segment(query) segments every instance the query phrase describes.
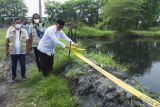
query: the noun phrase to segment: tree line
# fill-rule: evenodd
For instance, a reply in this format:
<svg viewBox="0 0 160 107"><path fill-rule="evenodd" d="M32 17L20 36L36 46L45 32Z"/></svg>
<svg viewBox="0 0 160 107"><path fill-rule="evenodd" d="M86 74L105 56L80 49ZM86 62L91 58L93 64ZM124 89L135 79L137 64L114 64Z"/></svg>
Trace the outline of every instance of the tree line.
<svg viewBox="0 0 160 107"><path fill-rule="evenodd" d="M45 3L45 11L47 15L48 13L48 19L49 23L51 23L58 19L62 19L66 21L67 22L79 21L89 26L96 27L100 29L122 30L135 29L148 29L151 27L159 26L160 22L160 0L69 0L62 4L53 0L46 0ZM27 8L25 5L23 0L0 0L0 23L4 23L6 18L11 17L18 16L25 17L27 12Z"/></svg>
<svg viewBox="0 0 160 107"><path fill-rule="evenodd" d="M45 4L46 9L46 13L49 14L49 21L51 22L59 18L61 18L68 22L68 21L79 20L83 21L83 22L89 26L97 26L102 29L113 29L118 30L139 29L147 29L154 26L158 26L159 25L160 17L159 18L160 12L160 0L70 0L62 4L56 2L51 0L47 0Z"/></svg>
<svg viewBox="0 0 160 107"><path fill-rule="evenodd" d="M13 17L19 17L17 16L21 17L25 17L27 12L27 8L26 5L25 5L23 0L0 0L0 22L1 24L5 23L9 23L10 21L10 19L11 21Z"/></svg>

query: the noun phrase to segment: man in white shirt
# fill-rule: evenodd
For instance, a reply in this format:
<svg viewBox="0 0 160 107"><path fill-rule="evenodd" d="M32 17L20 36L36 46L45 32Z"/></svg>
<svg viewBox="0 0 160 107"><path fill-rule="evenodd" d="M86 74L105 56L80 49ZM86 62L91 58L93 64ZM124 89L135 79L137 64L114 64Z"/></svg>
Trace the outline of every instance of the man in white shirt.
<svg viewBox="0 0 160 107"><path fill-rule="evenodd" d="M25 73L26 69L25 64L25 57L27 49L27 44L29 37L26 29L21 28L22 24L22 20L20 18L16 18L15 17L13 26L10 26L7 31L6 38L6 53L7 57L10 53L11 56L12 66L12 80L15 80L16 76L16 71L18 59L20 61L21 71L22 80L23 79L25 79Z"/></svg>
<svg viewBox="0 0 160 107"><path fill-rule="evenodd" d="M44 76L50 75L49 74L52 70L53 72L53 66L54 54L55 50L54 49L56 45L58 45L62 47L63 48L68 48L65 44L60 41L59 42L59 38L63 38L64 39L68 42L71 42L72 45L76 44L71 40L71 39L66 36L62 30L65 23L63 20L57 20L56 24L47 28L43 36L38 45L38 49L40 54L40 60L43 73Z"/></svg>

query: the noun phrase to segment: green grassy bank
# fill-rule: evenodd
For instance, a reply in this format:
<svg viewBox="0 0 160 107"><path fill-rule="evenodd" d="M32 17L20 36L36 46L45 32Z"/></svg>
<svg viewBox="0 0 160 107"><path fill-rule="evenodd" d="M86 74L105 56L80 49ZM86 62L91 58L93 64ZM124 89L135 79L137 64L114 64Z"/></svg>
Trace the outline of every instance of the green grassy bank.
<svg viewBox="0 0 160 107"><path fill-rule="evenodd" d="M105 30L107 31L97 29L93 27L83 26L76 29L76 36L82 38L86 38L86 37L90 38L94 37L92 38L103 38L108 37L106 38L110 37L113 37L115 35L120 34L118 31L114 30ZM130 36L128 35L138 36L136 35L140 36L144 37L144 36L148 37L148 36L152 37L156 37L160 36L160 29L157 28L155 29L156 28L152 29L152 28L148 30L131 30L127 31L127 35ZM68 28L64 28L64 30L66 33L67 35L68 31ZM73 32L74 34L74 29Z"/></svg>
<svg viewBox="0 0 160 107"><path fill-rule="evenodd" d="M75 107L77 104L78 98L73 95L69 80L63 75L64 69L64 65L66 61L67 63L68 57L68 50L66 49L62 49L58 47L57 50L58 50L55 55L54 68L54 72L47 77L46 78L44 77L43 76L41 72L38 72L37 67L36 68L34 64L31 69L27 75L27 80L22 83L18 83L16 87L19 90L24 89L27 91L24 93L19 95L18 98L18 102L19 102L17 106L20 107L23 105L23 107L30 107L34 106L41 107Z"/></svg>
<svg viewBox="0 0 160 107"><path fill-rule="evenodd" d="M6 33L7 29L0 29L0 61L5 59L5 46L6 38L5 40L6 36Z"/></svg>
<svg viewBox="0 0 160 107"><path fill-rule="evenodd" d="M88 37L86 38L93 38L91 37L96 38L110 37L114 36L114 32L116 31L107 30L107 31L100 30L93 27L83 26L84 27L80 27L76 29L76 37L84 38ZM65 33L67 34L69 30L67 29L69 28L65 27L64 30ZM73 34L75 34L75 30L73 30Z"/></svg>
<svg viewBox="0 0 160 107"><path fill-rule="evenodd" d="M135 30L131 30L132 35L146 36L146 37L150 36L151 37L158 37L156 36L160 37L160 31L149 31Z"/></svg>

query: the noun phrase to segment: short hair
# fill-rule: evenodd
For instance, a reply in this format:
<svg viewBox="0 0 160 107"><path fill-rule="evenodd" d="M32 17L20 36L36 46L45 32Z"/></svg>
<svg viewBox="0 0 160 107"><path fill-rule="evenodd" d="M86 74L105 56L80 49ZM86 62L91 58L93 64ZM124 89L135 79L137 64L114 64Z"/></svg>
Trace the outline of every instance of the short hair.
<svg viewBox="0 0 160 107"><path fill-rule="evenodd" d="M64 26L65 24L65 22L63 20L59 19L56 21L56 23L61 25Z"/></svg>
<svg viewBox="0 0 160 107"><path fill-rule="evenodd" d="M19 17L15 17L17 18L14 18L13 22L18 21L16 20L21 20L21 18Z"/></svg>

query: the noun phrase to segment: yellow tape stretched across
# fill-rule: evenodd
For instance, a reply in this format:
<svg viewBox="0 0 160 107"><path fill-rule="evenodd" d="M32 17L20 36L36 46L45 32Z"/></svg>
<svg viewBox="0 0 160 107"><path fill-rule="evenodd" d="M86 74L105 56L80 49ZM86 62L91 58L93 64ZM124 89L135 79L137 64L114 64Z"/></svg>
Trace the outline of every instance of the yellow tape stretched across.
<svg viewBox="0 0 160 107"><path fill-rule="evenodd" d="M75 50L78 51L84 51L86 49L75 47L77 46L70 46L70 48Z"/></svg>
<svg viewBox="0 0 160 107"><path fill-rule="evenodd" d="M106 71L92 62L88 59L76 51L77 50L71 49L74 54L82 60L90 65L100 72L102 74L115 83L124 89L136 96L150 105L154 107L160 107L160 103L157 101L142 93L129 85L116 77Z"/></svg>

